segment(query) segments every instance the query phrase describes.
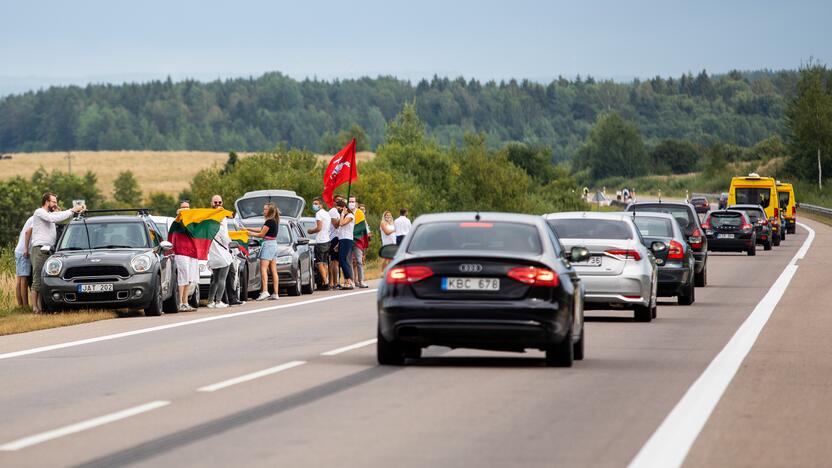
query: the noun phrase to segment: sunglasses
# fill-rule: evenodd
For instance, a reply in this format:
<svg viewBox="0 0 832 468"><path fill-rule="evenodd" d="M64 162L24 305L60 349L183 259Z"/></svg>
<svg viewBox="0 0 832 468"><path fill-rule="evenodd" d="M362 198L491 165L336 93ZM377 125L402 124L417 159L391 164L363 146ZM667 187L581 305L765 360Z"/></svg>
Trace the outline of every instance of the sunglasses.
<svg viewBox="0 0 832 468"><path fill-rule="evenodd" d="M222 206L223 204L223 202L219 201L221 202L212 202L212 205L215 206Z"/></svg>

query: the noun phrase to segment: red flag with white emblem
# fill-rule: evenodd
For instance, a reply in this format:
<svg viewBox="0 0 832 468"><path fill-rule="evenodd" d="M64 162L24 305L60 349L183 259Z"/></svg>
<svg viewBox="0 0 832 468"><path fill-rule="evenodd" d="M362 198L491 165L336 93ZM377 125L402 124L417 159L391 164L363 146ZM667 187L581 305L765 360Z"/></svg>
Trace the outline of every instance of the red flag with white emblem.
<svg viewBox="0 0 832 468"><path fill-rule="evenodd" d="M355 148L356 142L354 137L347 146L334 155L329 163L324 175L324 188L322 196L325 203L330 207L334 206L333 193L336 187L344 183L352 183L358 180Z"/></svg>

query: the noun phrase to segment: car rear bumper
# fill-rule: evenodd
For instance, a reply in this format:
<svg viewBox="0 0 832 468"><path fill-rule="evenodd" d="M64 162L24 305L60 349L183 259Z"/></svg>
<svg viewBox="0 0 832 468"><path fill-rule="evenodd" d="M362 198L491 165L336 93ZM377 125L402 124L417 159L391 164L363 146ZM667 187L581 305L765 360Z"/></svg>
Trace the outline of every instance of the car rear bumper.
<svg viewBox="0 0 832 468"><path fill-rule="evenodd" d="M424 346L435 345L481 349L521 351L527 348L541 349L553 344L560 343L565 337L570 336L571 312L567 306L561 307L556 303L528 300L507 303L503 301L424 301L412 299L387 299L379 303L378 312L380 333L388 340Z"/></svg>
<svg viewBox="0 0 832 468"><path fill-rule="evenodd" d="M714 251L745 251L752 247L752 242L755 242L750 236L745 238L733 239L709 239L709 250Z"/></svg>
<svg viewBox="0 0 832 468"><path fill-rule="evenodd" d="M155 285L151 274L144 273L125 278L103 278L99 281L73 282L57 277L43 277L42 297L47 306L61 308L86 308L90 307L107 308L145 308L152 302ZM113 283L113 291L109 292L89 293L80 293L76 290L79 284L94 284L96 283Z"/></svg>
<svg viewBox="0 0 832 468"><path fill-rule="evenodd" d="M680 294L690 282L690 268L681 266L672 266L670 267L659 267L658 272L658 280L657 295L662 296L676 296Z"/></svg>
<svg viewBox="0 0 832 468"><path fill-rule="evenodd" d="M611 308L615 305L648 305L651 299L652 287L652 280L650 276L584 276L580 277L586 288L585 303L585 309L598 309Z"/></svg>

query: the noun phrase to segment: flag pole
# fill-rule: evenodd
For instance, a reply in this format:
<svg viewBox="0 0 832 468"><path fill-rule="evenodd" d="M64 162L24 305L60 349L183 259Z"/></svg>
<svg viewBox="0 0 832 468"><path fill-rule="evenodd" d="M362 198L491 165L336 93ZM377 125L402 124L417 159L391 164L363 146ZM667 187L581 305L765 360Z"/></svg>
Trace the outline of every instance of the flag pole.
<svg viewBox="0 0 832 468"><path fill-rule="evenodd" d="M351 184L354 172L354 166L356 165L355 144L355 138L353 138L351 143L353 146L352 156L352 160L350 163L350 175L348 181L347 204L349 201L351 189Z"/></svg>

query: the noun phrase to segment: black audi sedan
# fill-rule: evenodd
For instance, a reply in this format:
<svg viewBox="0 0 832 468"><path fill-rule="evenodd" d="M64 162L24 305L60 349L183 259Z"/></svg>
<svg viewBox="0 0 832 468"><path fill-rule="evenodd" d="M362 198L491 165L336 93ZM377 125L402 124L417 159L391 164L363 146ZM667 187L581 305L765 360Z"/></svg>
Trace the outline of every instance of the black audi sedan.
<svg viewBox="0 0 832 468"><path fill-rule="evenodd" d="M685 240L684 234L675 217L667 213L636 212L632 220L639 230L645 246L651 246L655 242L663 242L668 248L655 252L658 272L657 295L662 297L677 296L679 305L691 305L695 300L695 289L694 276L695 260L692 249Z"/></svg>
<svg viewBox="0 0 832 468"><path fill-rule="evenodd" d="M406 358L419 358L423 348L433 345L503 351L524 352L527 348L545 351L547 366L567 367L584 356L583 298L584 289L571 263L586 260L589 254L586 248L577 247L564 251L555 233L541 216L500 213L446 213L420 216L401 245L385 245L380 252L381 257L393 259L385 271L378 293L378 328L377 359L381 365L402 365Z"/></svg>
<svg viewBox="0 0 832 468"><path fill-rule="evenodd" d="M713 251L723 251L746 252L750 256L756 256L757 231L747 212L736 210L721 210L712 212L703 224L708 241L709 249Z"/></svg>

